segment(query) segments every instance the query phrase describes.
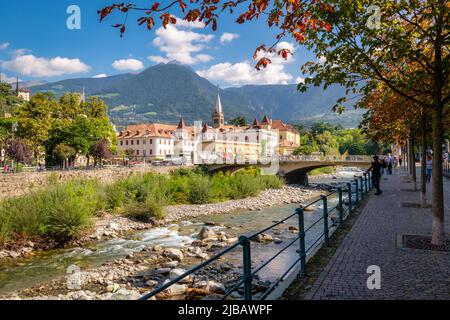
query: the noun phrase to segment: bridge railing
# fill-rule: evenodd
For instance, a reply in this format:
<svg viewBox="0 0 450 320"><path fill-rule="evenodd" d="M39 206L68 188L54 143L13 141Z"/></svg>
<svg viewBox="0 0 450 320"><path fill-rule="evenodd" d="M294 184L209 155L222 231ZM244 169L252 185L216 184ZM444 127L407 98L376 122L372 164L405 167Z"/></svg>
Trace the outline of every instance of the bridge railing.
<svg viewBox="0 0 450 320"><path fill-rule="evenodd" d="M329 156L307 155L300 155L296 156L284 156L280 157L280 161L325 161L332 162L337 161L341 162L345 161L352 162L369 162L373 159L372 158L371 156L363 155L349 155Z"/></svg>
<svg viewBox="0 0 450 320"><path fill-rule="evenodd" d="M336 191L323 196L295 210L293 214L249 236L241 236L237 242L214 256L154 290L142 296L139 300L147 300L154 297L195 273L204 269L215 262L217 262L235 250L241 249L242 274L233 284L228 287L221 297L221 300L225 300L235 291L243 291L243 300L265 300L282 281L297 267L298 274L303 277L307 274L307 258L312 255L315 250L323 246L328 246L332 233L343 225L348 216L353 212L360 202L372 188L372 179L370 174L364 173L364 176L355 176L354 181L347 183L346 187L339 187ZM265 233L291 219L297 219L298 229L298 234L272 256L258 265L254 265L252 259L252 242ZM254 281L257 277L258 273L291 247L296 248L297 257L265 291L257 296L253 294L255 286ZM323 206L322 215L306 228L304 212L313 206L321 204ZM314 230L316 234L318 227L321 231L307 245L305 237ZM331 205L331 198L335 204Z"/></svg>

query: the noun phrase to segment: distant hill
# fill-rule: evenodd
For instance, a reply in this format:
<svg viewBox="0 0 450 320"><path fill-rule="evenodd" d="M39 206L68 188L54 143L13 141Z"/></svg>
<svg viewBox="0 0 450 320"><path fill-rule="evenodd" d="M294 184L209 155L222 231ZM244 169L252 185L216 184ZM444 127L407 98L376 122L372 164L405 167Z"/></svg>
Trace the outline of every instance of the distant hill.
<svg viewBox="0 0 450 320"><path fill-rule="evenodd" d="M50 91L59 96L66 92L80 92L84 89L88 96L92 95L99 96L110 106L110 115L116 125L123 125L144 122L163 122L176 123L182 114L189 123L198 120L210 122L211 115L218 89L212 83L196 74L191 68L173 63L157 65L149 68L138 74L123 74L102 78L89 78L71 79L29 87L34 92ZM340 123L347 127L353 127L357 125L361 118L362 111L349 111L343 117L333 113L331 109L337 99L344 94L344 89L337 86L331 87L325 91L320 88L311 88L305 93L301 93L297 90L296 85L249 85L238 88L231 88L220 90L226 121L243 114L250 122L254 117L262 118L264 114L291 123L301 123L308 125L314 122L323 120L335 123Z"/></svg>

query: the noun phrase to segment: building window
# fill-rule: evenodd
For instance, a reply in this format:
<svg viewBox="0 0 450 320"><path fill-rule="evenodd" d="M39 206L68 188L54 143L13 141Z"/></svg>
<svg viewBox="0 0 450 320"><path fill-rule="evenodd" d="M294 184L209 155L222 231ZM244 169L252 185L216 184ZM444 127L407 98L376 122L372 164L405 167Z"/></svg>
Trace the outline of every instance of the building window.
<svg viewBox="0 0 450 320"><path fill-rule="evenodd" d="M153 151L154 150L150 149L150 155L154 154L153 153Z"/></svg>
<svg viewBox="0 0 450 320"><path fill-rule="evenodd" d="M139 150L136 151L137 153L138 156L140 153L140 151Z"/></svg>
<svg viewBox="0 0 450 320"><path fill-rule="evenodd" d="M150 144L153 144L153 139L150 139Z"/></svg>
<svg viewBox="0 0 450 320"><path fill-rule="evenodd" d="M128 139L126 142L127 147L129 144Z"/></svg>
<svg viewBox="0 0 450 320"><path fill-rule="evenodd" d="M123 141L120 141L120 145L123 146Z"/></svg>
<svg viewBox="0 0 450 320"><path fill-rule="evenodd" d="M137 140L136 143L138 146L140 144L140 140Z"/></svg>
<svg viewBox="0 0 450 320"><path fill-rule="evenodd" d="M134 140L131 140L131 145L134 145Z"/></svg>

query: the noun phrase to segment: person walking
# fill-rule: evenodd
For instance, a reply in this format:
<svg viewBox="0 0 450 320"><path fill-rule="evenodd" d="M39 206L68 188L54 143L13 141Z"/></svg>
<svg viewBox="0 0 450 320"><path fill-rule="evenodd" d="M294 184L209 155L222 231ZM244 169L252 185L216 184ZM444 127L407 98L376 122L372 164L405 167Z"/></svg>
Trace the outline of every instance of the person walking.
<svg viewBox="0 0 450 320"><path fill-rule="evenodd" d="M431 154L428 154L426 160L426 178L427 182L431 182L432 170L432 158Z"/></svg>
<svg viewBox="0 0 450 320"><path fill-rule="evenodd" d="M387 163L388 174L391 175L392 175L393 163L393 159L391 155L392 154L388 154Z"/></svg>
<svg viewBox="0 0 450 320"><path fill-rule="evenodd" d="M403 159L402 155L400 155L398 161L399 161L399 165L401 168Z"/></svg>
<svg viewBox="0 0 450 320"><path fill-rule="evenodd" d="M380 189L381 174L382 168L382 164L379 160L379 156L373 156L373 160L371 164L371 167L367 170L372 172L372 180L374 188L377 190L375 194L376 195L380 195L384 192Z"/></svg>

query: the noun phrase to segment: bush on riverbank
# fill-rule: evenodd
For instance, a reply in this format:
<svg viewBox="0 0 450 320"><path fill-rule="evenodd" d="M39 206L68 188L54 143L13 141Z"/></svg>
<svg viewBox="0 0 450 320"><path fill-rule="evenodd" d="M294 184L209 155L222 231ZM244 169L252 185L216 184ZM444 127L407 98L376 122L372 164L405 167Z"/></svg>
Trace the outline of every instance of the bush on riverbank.
<svg viewBox="0 0 450 320"><path fill-rule="evenodd" d="M241 170L232 175L228 173L220 173L210 176L199 170L192 170L183 168L175 171L168 175L155 174L150 172L142 175L135 174L111 184L104 185L95 180L83 180L60 183L56 182L24 196L0 202L0 244L17 237L24 239L47 238L63 243L76 238L91 225L93 217L105 211L117 214L123 214L147 222L153 218L160 219L164 217L163 206L175 204L202 204L255 196L261 191L270 188L280 188L284 184L278 177L260 175L258 171L254 169Z"/></svg>
<svg viewBox="0 0 450 320"><path fill-rule="evenodd" d="M8 241L13 237L32 239L36 237L48 237L58 242L66 242L78 236L85 228L89 226L92 218L105 207L104 196L100 185L97 181L87 180L85 181L73 181L65 183L51 185L18 198L6 200L0 203L0 243Z"/></svg>

